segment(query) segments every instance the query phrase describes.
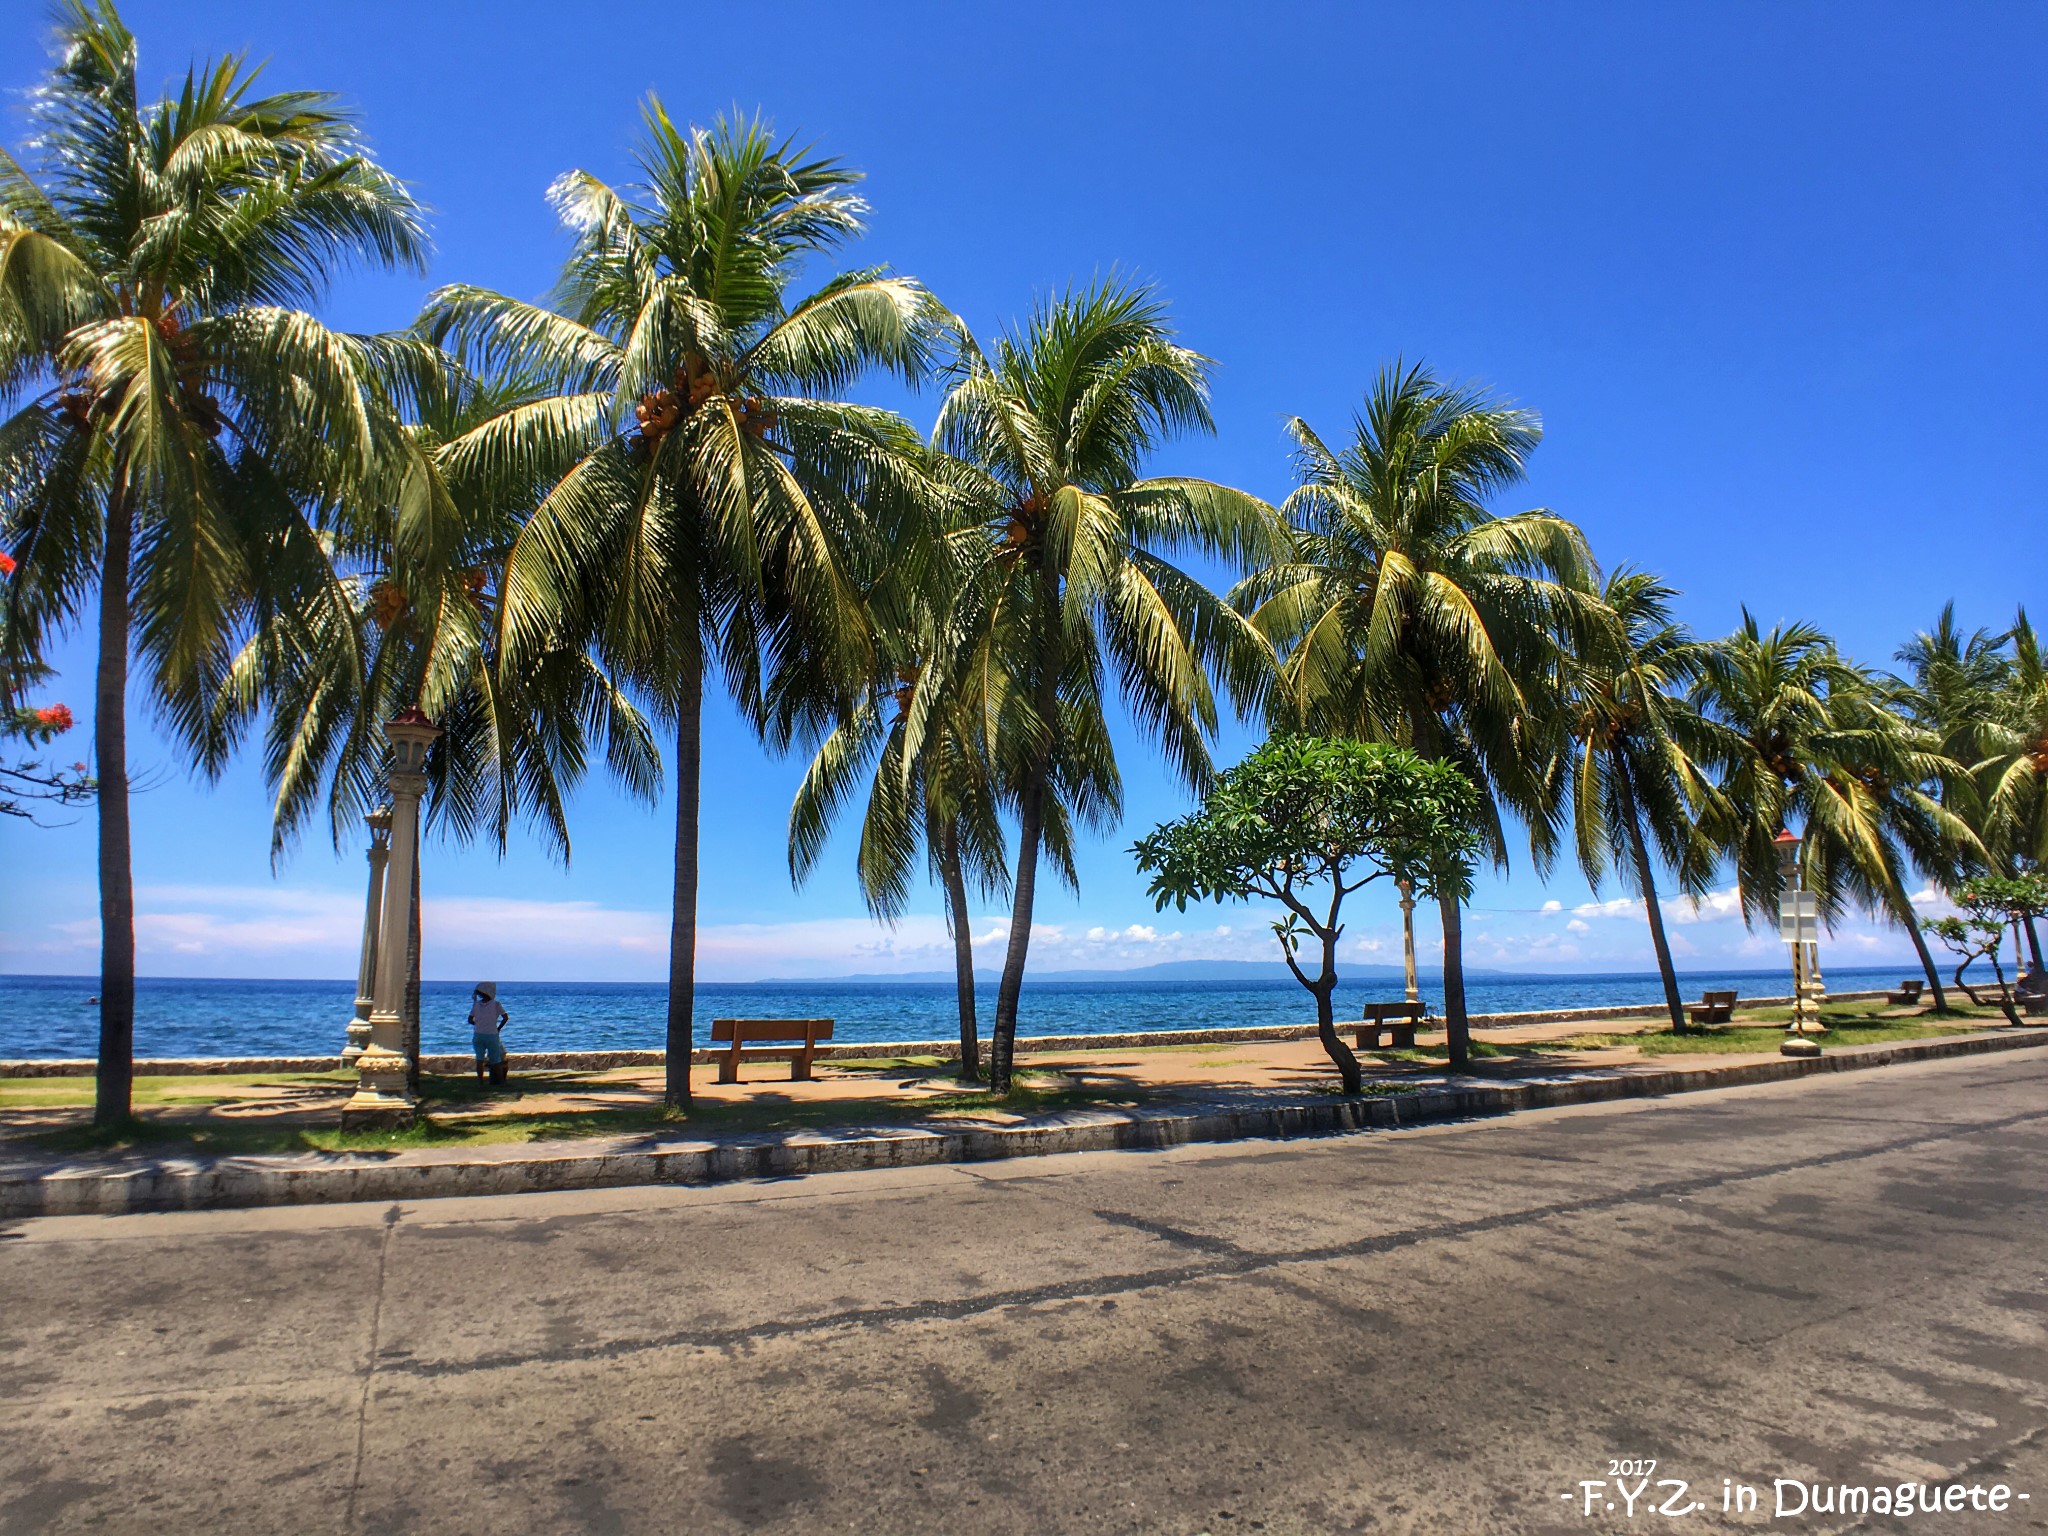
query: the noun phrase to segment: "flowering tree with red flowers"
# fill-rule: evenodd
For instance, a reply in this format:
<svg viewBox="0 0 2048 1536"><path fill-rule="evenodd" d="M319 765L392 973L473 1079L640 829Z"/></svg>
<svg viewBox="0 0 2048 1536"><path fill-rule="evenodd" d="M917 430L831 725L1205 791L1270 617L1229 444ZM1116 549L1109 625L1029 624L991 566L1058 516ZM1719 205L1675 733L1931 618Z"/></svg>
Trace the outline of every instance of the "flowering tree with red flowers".
<svg viewBox="0 0 2048 1536"><path fill-rule="evenodd" d="M83 761L67 768L38 755L18 756L11 750L0 758L0 813L41 824L38 803L77 804L92 800L96 787ZM0 741L25 743L32 748L44 748L75 726L74 714L65 703L34 708L15 702L26 688L46 676L48 670L35 663L8 662L13 648L6 643L4 606L0 606ZM0 551L0 578L12 574L16 563Z"/></svg>

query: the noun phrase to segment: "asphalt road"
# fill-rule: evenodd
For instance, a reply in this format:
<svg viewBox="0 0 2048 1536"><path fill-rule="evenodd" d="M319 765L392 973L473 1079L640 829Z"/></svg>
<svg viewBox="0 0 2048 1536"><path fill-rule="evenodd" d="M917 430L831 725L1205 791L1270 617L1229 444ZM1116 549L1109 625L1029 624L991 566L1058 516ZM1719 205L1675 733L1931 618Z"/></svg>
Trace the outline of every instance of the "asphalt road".
<svg viewBox="0 0 2048 1536"><path fill-rule="evenodd" d="M17 1223L0 1229L0 1532L199 1532L1085 1532L2042 1531L2048 1523L2048 1052L2033 1051L1752 1089L1339 1139L1076 1156L719 1187ZM1867 1486L1954 1476L2033 1495L1999 1513L1770 1519L1774 1477ZM1625 1509L1585 1511L1581 1480L1606 1478L1612 1458L1652 1459L1702 1507L1683 1517ZM1760 1514L1723 1516L1723 1478L1761 1490Z"/></svg>

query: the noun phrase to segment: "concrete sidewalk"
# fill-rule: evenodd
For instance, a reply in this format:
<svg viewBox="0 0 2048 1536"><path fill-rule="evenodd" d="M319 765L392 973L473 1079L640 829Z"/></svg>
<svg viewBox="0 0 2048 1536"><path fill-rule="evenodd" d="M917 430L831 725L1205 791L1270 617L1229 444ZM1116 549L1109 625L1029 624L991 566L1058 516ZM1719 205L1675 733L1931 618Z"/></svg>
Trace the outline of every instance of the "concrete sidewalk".
<svg viewBox="0 0 2048 1536"><path fill-rule="evenodd" d="M1211 1093L1186 1092L1125 1106L945 1121L907 1116L903 1123L879 1127L720 1135L648 1133L564 1141L362 1152L267 1155L35 1157L17 1149L0 1155L0 1217L448 1197L800 1175L817 1172L977 1161L1040 1154L1333 1133L1789 1080L1807 1076L2048 1045L2048 1029L2006 1029L1895 1044L1835 1048L1814 1059L1755 1056L1675 1067L1640 1061L1456 1077L1435 1073L1381 1085L1377 1095L1353 1100L1289 1087L1222 1087Z"/></svg>

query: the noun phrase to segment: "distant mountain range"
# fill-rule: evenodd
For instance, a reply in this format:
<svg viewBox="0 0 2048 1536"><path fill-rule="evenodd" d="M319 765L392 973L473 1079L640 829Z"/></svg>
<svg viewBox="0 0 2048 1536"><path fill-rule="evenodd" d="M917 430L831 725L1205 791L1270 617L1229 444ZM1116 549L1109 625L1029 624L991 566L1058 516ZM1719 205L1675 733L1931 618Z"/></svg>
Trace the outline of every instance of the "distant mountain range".
<svg viewBox="0 0 2048 1536"><path fill-rule="evenodd" d="M1138 984L1178 981L1251 983L1295 980L1283 962L1183 960L1122 969L1027 970L1027 983L1079 983L1128 982ZM866 973L834 977L770 978L760 984L783 980L829 981L851 983L951 983L955 978L951 969L895 973ZM1340 976L1346 979L1402 979L1403 967L1396 965L1341 964ZM1520 976L1527 974L1467 967L1468 978ZM1441 970L1418 968L1419 981L1441 982ZM995 983L1000 973L976 968L977 982Z"/></svg>

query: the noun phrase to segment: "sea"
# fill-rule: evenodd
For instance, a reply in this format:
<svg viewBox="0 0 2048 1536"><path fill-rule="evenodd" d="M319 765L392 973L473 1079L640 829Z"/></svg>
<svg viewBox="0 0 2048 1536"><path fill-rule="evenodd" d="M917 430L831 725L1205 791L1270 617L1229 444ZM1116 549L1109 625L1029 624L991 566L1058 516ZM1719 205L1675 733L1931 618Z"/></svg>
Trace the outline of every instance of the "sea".
<svg viewBox="0 0 2048 1536"><path fill-rule="evenodd" d="M354 981L144 978L137 981L135 1053L139 1057L316 1055L338 1052L353 1009ZM1313 1003L1292 980L1150 980L1027 981L1020 1006L1020 1035L1075 1035L1313 1023ZM698 1043L707 1043L713 1017L831 1017L835 1043L896 1042L957 1038L957 1002L950 982L819 981L698 984L695 1013ZM637 983L502 982L499 997L511 1015L504 1038L512 1051L660 1049L664 1036L666 986ZM0 1059L91 1058L97 1042L96 977L0 975ZM1467 977L1468 1009L1478 1013L1657 1003L1663 994L1656 974L1495 975ZM422 1045L430 1053L467 1051L470 982L428 982L422 986ZM1752 997L1787 995L1791 980L1784 970L1681 973L1682 989L1690 1000L1706 989L1732 989ZM1339 982L1338 1016L1356 1015L1363 1001L1401 999L1400 983L1372 977ZM1903 972L1891 969L1831 969L1825 978L1834 991L1893 985ZM978 997L984 1036L992 1020L995 986L988 984ZM1441 990L1424 983L1424 1002L1439 1007Z"/></svg>

